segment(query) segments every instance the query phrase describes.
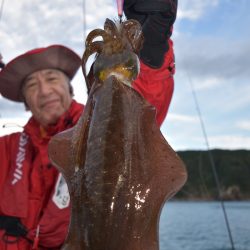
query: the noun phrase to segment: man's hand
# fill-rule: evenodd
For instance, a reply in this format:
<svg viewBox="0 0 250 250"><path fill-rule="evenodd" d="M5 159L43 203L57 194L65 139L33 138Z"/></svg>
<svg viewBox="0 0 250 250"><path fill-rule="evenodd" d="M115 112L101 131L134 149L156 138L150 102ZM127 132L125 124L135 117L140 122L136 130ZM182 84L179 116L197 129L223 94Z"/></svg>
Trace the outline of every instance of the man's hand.
<svg viewBox="0 0 250 250"><path fill-rule="evenodd" d="M172 33L172 27L175 20L176 19L177 5L178 0L124 0L124 11L127 19L135 19L141 23L144 36L144 44L139 56L142 61L149 66L153 68L160 68L164 61L164 56L168 49L168 39Z"/></svg>

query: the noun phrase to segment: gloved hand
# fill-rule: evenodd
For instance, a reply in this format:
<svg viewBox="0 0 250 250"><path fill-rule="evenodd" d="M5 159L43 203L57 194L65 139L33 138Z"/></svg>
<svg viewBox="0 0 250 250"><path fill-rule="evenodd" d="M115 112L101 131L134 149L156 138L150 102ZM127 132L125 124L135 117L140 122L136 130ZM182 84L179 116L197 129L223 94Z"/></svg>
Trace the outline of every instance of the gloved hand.
<svg viewBox="0 0 250 250"><path fill-rule="evenodd" d="M147 65L153 68L157 68L161 67L164 61L164 56L168 49L168 39L172 33L172 27L174 22L176 18L177 6L178 0L124 0L124 11L127 19L135 19L141 23L144 36L144 44L139 56L142 61Z"/></svg>

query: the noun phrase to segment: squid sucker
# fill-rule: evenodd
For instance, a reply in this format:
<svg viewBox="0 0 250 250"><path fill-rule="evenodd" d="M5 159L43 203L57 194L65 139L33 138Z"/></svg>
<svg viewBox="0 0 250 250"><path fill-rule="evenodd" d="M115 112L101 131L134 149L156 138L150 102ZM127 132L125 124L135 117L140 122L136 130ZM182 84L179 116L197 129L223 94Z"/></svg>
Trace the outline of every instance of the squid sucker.
<svg viewBox="0 0 250 250"><path fill-rule="evenodd" d="M107 19L104 25L104 30L98 29L91 31L86 40L86 49L83 56L82 66L89 93L85 108L76 126L53 137L49 145L49 155L52 162L63 175L68 185L71 202L71 216L68 235L62 250L159 250L159 217L164 203L173 196L186 182L187 174L184 164L167 142L161 133L156 121L156 110L138 93L130 86L139 73L139 63L137 55L143 43L143 37L140 24L134 20L125 21L120 24ZM89 56L96 52L96 57L87 75L85 65ZM98 36L102 37L103 41L94 41Z"/></svg>

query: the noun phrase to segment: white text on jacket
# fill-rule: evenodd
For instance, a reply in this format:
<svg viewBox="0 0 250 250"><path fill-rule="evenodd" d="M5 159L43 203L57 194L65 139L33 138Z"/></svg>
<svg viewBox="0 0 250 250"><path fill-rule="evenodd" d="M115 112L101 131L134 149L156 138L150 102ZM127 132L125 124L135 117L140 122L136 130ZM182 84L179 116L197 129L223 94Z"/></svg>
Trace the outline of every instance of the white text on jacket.
<svg viewBox="0 0 250 250"><path fill-rule="evenodd" d="M23 169L23 162L25 158L26 151L25 147L28 141L28 137L25 133L21 133L19 142L18 151L16 159L16 167L13 176L12 185L15 185L18 181L22 179L23 172L22 167Z"/></svg>

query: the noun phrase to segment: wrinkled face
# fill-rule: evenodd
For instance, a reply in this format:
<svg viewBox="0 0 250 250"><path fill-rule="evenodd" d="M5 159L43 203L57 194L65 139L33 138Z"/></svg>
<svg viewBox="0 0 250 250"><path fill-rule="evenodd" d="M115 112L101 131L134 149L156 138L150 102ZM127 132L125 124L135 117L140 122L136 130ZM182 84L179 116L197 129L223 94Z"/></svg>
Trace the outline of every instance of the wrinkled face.
<svg viewBox="0 0 250 250"><path fill-rule="evenodd" d="M55 124L63 113L68 110L72 100L72 96L70 93L70 86L68 77L62 72L58 70L52 69L47 69L43 70L37 71L31 74L25 79L22 91L24 97L27 105L34 117L43 127L47 127L49 125Z"/></svg>

